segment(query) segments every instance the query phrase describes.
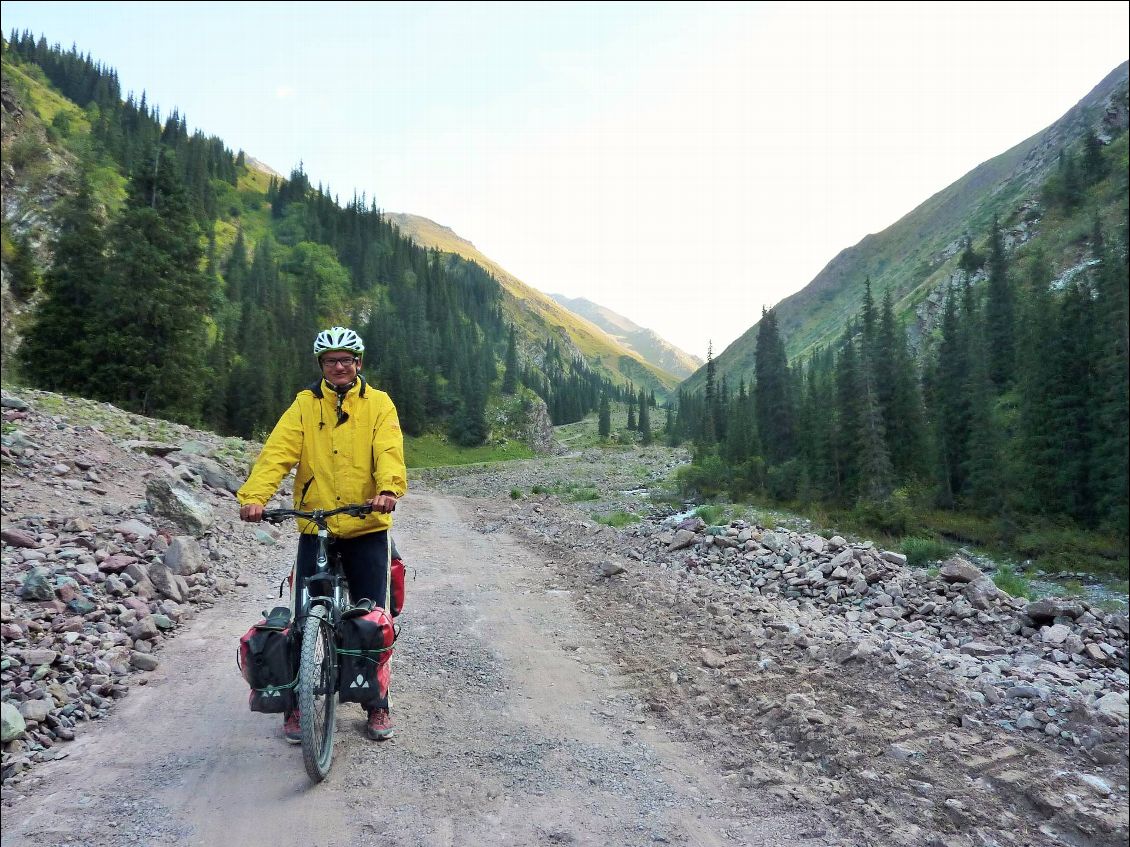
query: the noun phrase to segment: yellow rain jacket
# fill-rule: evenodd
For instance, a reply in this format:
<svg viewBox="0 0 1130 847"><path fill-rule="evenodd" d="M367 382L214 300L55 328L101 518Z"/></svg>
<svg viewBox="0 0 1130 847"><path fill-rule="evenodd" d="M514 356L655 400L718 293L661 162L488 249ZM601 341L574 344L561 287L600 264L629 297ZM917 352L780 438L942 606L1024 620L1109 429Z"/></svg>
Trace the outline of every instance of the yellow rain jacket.
<svg viewBox="0 0 1130 847"><path fill-rule="evenodd" d="M266 505L287 473L297 464L294 492L294 509L308 511L365 502L385 491L401 498L407 491L403 438L394 404L387 393L374 389L360 377L342 399L342 408L348 417L338 424L337 396L320 381L300 392L271 432L248 478L236 495L241 506L249 503ZM329 518L328 526L332 534L345 539L390 528L393 515L373 513L360 519L344 514ZM302 533L317 533L317 526L307 521L299 521Z"/></svg>

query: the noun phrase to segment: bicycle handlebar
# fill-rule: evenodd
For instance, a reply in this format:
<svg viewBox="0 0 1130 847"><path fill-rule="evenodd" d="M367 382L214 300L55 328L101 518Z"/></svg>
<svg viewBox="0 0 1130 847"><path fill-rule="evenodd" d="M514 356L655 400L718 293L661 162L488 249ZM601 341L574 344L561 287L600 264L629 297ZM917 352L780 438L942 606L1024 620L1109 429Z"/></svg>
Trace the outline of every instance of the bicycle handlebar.
<svg viewBox="0 0 1130 847"><path fill-rule="evenodd" d="M344 505L331 510L300 511L291 509L281 509L265 510L262 514L262 520L268 522L277 524L289 518L299 518L309 520L324 529L327 518L340 514L347 514L360 518L372 512L372 505L367 503Z"/></svg>

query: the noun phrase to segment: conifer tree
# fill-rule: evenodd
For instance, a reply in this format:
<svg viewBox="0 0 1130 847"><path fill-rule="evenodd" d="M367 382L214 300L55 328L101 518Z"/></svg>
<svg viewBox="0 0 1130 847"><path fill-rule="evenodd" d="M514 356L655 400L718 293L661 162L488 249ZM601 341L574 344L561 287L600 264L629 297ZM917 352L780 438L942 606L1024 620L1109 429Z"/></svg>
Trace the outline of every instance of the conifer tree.
<svg viewBox="0 0 1130 847"><path fill-rule="evenodd" d="M44 296L19 354L26 371L42 388L86 393L90 386L89 359L95 355L113 355L98 338L96 328L92 323L92 308L98 294L106 284L107 264L103 251L105 240L103 228L95 207L88 171L84 166L77 178L77 189L72 197L61 204L59 231L54 250L54 263L43 277Z"/></svg>
<svg viewBox="0 0 1130 847"><path fill-rule="evenodd" d="M702 444L713 444L716 439L716 425L715 416L717 387L716 382L716 366L713 360L712 351L712 341L709 341L706 368L704 393L703 397L704 413L701 422L702 430L699 437Z"/></svg>
<svg viewBox="0 0 1130 847"><path fill-rule="evenodd" d="M1128 470L1130 466L1130 277L1127 245L1116 246L1109 243L1096 219L1092 241L1099 264L1095 282L1097 323L1096 329L1096 440L1094 452L1095 481L1098 513L1103 523L1125 536L1128 530Z"/></svg>
<svg viewBox="0 0 1130 847"><path fill-rule="evenodd" d="M998 220L994 217L990 238L989 271L987 297L985 307L985 327L990 378L998 391L1003 390L1012 380L1015 364L1014 327L1014 300L1008 276L1003 240Z"/></svg>
<svg viewBox="0 0 1130 847"><path fill-rule="evenodd" d="M507 349L505 359L505 372L501 390L503 394L512 395L516 392L518 383L518 365L516 349L516 336L514 326L510 326Z"/></svg>
<svg viewBox="0 0 1130 847"><path fill-rule="evenodd" d="M755 391L756 425L765 453L765 461L771 465L786 461L792 456L793 444L793 430L792 409L789 385L789 370L783 341L780 336L774 310L763 311L759 327L755 365L756 386Z"/></svg>
<svg viewBox="0 0 1130 847"><path fill-rule="evenodd" d="M1103 144L1093 130L1088 130L1084 140L1084 146L1081 166L1084 181L1089 185L1102 179L1106 172L1106 161L1103 156Z"/></svg>
<svg viewBox="0 0 1130 847"><path fill-rule="evenodd" d="M865 365L859 372L861 395L859 405L860 410L858 447L860 452L858 464L859 478L859 495L863 500L874 503L881 503L887 500L893 488L893 473L888 451L882 413L871 368Z"/></svg>
<svg viewBox="0 0 1130 847"><path fill-rule="evenodd" d="M1014 493L1015 501L1020 509L1030 514L1050 514L1057 510L1058 495L1055 489L1056 463L1055 446L1058 439L1054 405L1057 388L1056 360L1048 351L1049 339L1054 338L1058 321L1057 308L1048 292L1052 274L1042 252L1036 250L1028 260L1024 296L1018 335L1018 363L1016 387L1019 409L1019 433L1012 447L1013 461L1021 471L1021 480Z"/></svg>
<svg viewBox="0 0 1130 847"><path fill-rule="evenodd" d="M1060 313L1060 320L1054 351L1057 381L1054 404L1056 424L1059 436L1053 444L1056 490L1062 512L1087 525L1092 525L1095 515L1093 452L1096 436L1093 410L1097 406L1094 379L1098 355L1095 340L1096 315L1093 289L1088 280L1080 279L1066 289Z"/></svg>
<svg viewBox="0 0 1130 847"><path fill-rule="evenodd" d="M874 376L875 389L879 402L886 439L887 450L895 477L901 480L917 477L925 471L923 460L925 452L921 402L914 363L907 346L906 337L896 321L889 287L884 293L880 314L871 372Z"/></svg>
<svg viewBox="0 0 1130 847"><path fill-rule="evenodd" d="M35 268L29 239L26 234L12 237L12 255L9 265L9 281L10 289L14 297L21 300L27 299L38 287L39 276Z"/></svg>
<svg viewBox="0 0 1130 847"><path fill-rule="evenodd" d="M602 392L600 402L598 416L598 432L600 437L606 439L610 437L611 431L611 415L610 404L607 392Z"/></svg>
<svg viewBox="0 0 1130 847"><path fill-rule="evenodd" d="M173 153L159 149L133 173L126 204L111 233L112 262L107 285L98 294L92 312L105 353L91 361L90 387L99 396L119 401L138 411L193 422L198 421L207 341L204 320L208 299L208 283L200 268L202 256L200 234L184 186L179 181Z"/></svg>
<svg viewBox="0 0 1130 847"><path fill-rule="evenodd" d="M931 411L937 449L939 492L939 503L944 507L953 508L965 484L965 465L967 456L969 417L966 385L968 373L965 337L961 330L956 291L951 284L944 308L941 329L942 334L932 384Z"/></svg>
<svg viewBox="0 0 1130 847"><path fill-rule="evenodd" d="M990 515L998 514L1003 504L1004 480L999 423L994 415L995 397L990 371L990 358L986 352L987 334L972 332L970 336L968 399L969 417L968 439L964 470L965 479L962 492L964 501L971 509Z"/></svg>
<svg viewBox="0 0 1130 847"><path fill-rule="evenodd" d="M842 502L853 502L863 491L863 435L867 410L864 405L861 390L861 370L854 342L849 331L845 335L841 353L836 366L836 400L835 459L836 465L837 499Z"/></svg>
<svg viewBox="0 0 1130 847"><path fill-rule="evenodd" d="M651 444L653 440L650 422L650 414L647 399L644 391L641 388L639 396L639 410L638 429L641 434L641 443L646 446Z"/></svg>

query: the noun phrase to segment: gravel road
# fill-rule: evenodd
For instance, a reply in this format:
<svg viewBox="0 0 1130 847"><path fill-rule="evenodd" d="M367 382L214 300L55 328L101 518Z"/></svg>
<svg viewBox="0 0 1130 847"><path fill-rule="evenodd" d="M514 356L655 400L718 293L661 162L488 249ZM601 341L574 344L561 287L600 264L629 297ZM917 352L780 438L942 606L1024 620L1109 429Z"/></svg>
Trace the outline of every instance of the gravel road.
<svg viewBox="0 0 1130 847"><path fill-rule="evenodd" d="M751 806L749 791L736 791L703 749L671 740L603 644L616 634L592 627L578 608L576 589L563 586L539 553L502 532L482 533L471 500L415 493L403 502L396 525L397 542L410 567L403 630L393 662L392 705L397 728L395 740L378 745L361 737L363 712L354 704L339 708L334 768L324 784L309 784L298 748L283 742L280 718L247 712L245 686L233 663L238 638L261 609L274 605L275 589L292 555L293 541L257 548L260 560L244 563L250 586L204 611L162 651L160 668L118 705L111 718L79 736L63 759L43 765L40 788L6 791L3 830L5 847L80 845L384 845L732 845L839 844L809 810Z"/></svg>

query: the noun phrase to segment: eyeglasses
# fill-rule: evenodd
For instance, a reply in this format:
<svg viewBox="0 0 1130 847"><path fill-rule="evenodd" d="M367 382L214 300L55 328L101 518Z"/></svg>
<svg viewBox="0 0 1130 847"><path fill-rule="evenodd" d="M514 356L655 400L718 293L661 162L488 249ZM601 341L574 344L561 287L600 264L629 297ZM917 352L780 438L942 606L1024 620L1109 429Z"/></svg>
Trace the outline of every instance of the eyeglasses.
<svg viewBox="0 0 1130 847"><path fill-rule="evenodd" d="M323 368L332 369L338 367L347 368L354 365L357 359L353 356L342 358L325 358L320 361Z"/></svg>

